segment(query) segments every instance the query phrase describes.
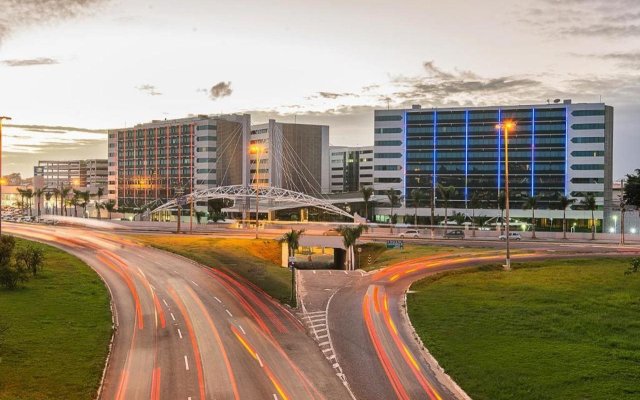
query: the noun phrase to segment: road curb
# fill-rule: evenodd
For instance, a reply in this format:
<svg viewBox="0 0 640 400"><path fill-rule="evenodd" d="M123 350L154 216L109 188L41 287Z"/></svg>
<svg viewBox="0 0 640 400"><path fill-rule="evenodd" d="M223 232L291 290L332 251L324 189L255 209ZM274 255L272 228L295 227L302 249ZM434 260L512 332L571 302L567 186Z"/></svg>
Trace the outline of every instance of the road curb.
<svg viewBox="0 0 640 400"><path fill-rule="evenodd" d="M410 288L406 288L403 293L401 308L401 315L405 322L411 329L411 333L414 338L420 347L422 356L434 373L439 382L449 390L457 399L464 400L472 400L470 396L453 380L439 364L438 362L429 351L417 333L410 320L407 309L407 292Z"/></svg>

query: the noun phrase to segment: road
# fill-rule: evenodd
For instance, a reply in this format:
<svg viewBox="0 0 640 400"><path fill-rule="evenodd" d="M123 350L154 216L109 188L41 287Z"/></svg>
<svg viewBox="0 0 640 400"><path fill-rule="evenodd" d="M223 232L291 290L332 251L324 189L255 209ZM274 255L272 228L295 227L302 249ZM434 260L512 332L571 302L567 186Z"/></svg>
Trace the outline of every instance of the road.
<svg viewBox="0 0 640 400"><path fill-rule="evenodd" d="M117 234L77 227L60 227L3 223L4 232L54 245L82 259L102 277L111 292L117 327L101 394L102 399L347 399L350 395L297 318L255 286L239 278L191 262L178 256L140 245Z"/></svg>
<svg viewBox="0 0 640 400"><path fill-rule="evenodd" d="M493 246L497 250L487 250L480 255L472 250L465 250L459 255L436 255L400 263L385 269L366 274L361 271L350 272L340 271L298 271L299 288L306 319L322 350L333 356L334 368L343 374L355 396L360 399L464 399L464 394L450 378L437 366L437 362L424 351L418 341L405 313L404 296L411 283L428 275L447 270L503 261L504 253L500 248L505 244L494 241L485 243L465 241L445 241L450 245L470 247L482 247ZM529 259L571 257L603 255L610 256L640 254L640 246L629 246L621 248L617 245L523 241L515 246L531 252L512 255L514 259ZM320 332L313 331L315 325Z"/></svg>

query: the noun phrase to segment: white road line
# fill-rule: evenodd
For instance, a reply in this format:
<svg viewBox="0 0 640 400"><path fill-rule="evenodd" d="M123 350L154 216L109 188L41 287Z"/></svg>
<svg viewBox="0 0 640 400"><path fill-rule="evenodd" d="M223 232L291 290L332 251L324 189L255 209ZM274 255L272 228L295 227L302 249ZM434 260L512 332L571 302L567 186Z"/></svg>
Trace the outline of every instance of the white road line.
<svg viewBox="0 0 640 400"><path fill-rule="evenodd" d="M313 270L313 274L316 274L316 272L317 271Z"/></svg>
<svg viewBox="0 0 640 400"><path fill-rule="evenodd" d="M192 400L191 396L190 398L189 396L187 400Z"/></svg>
<svg viewBox="0 0 640 400"><path fill-rule="evenodd" d="M177 329L180 339L184 338L183 337L180 329L179 328Z"/></svg>
<svg viewBox="0 0 640 400"><path fill-rule="evenodd" d="M261 359L259 355L259 354L256 353L256 356L260 366L263 367L263 364Z"/></svg>
<svg viewBox="0 0 640 400"><path fill-rule="evenodd" d="M278 398L276 394L273 394L273 396L274 400L278 400Z"/></svg>
<svg viewBox="0 0 640 400"><path fill-rule="evenodd" d="M241 325L238 325L239 329L241 330L244 335L246 335L246 333Z"/></svg>
<svg viewBox="0 0 640 400"><path fill-rule="evenodd" d="M328 345L331 343L328 341L326 341L318 344L320 345L318 346L323 346Z"/></svg>
<svg viewBox="0 0 640 400"><path fill-rule="evenodd" d="M222 303L222 302L219 298L214 296L214 298L218 303Z"/></svg>
<svg viewBox="0 0 640 400"><path fill-rule="evenodd" d="M322 352L326 352L333 351L333 349L331 348L325 348L327 349L322 349Z"/></svg>
<svg viewBox="0 0 640 400"><path fill-rule="evenodd" d="M189 365L187 356L186 355L184 356L185 366L186 370L189 371Z"/></svg>
<svg viewBox="0 0 640 400"><path fill-rule="evenodd" d="M170 307L169 306L165 299L162 299L162 300L166 307Z"/></svg>
<svg viewBox="0 0 640 400"><path fill-rule="evenodd" d="M323 339L328 337L328 336L326 333L325 335L319 336L317 336L317 339Z"/></svg>
<svg viewBox="0 0 640 400"><path fill-rule="evenodd" d="M231 317L233 317L232 313L227 309L225 309L226 313Z"/></svg>
<svg viewBox="0 0 640 400"><path fill-rule="evenodd" d="M140 268L141 267L136 268L138 269L140 273L146 281L146 279L147 279L145 274L144 273Z"/></svg>
<svg viewBox="0 0 640 400"><path fill-rule="evenodd" d="M347 271L343 271L345 275L348 275Z"/></svg>
<svg viewBox="0 0 640 400"><path fill-rule="evenodd" d="M175 317L173 313L170 313L170 315L173 321L175 321Z"/></svg>
<svg viewBox="0 0 640 400"><path fill-rule="evenodd" d="M195 285L199 287L199 286L196 282L192 280L191 282Z"/></svg>

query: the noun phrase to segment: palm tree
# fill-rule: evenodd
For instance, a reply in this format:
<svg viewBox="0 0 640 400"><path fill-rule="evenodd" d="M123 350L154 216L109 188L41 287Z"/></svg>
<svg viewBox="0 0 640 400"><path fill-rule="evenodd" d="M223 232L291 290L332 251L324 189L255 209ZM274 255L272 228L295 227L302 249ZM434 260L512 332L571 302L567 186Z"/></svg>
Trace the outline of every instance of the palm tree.
<svg viewBox="0 0 640 400"><path fill-rule="evenodd" d="M95 201L94 204L95 208L97 212L97 219L101 220L101 209L103 209L105 208L105 204Z"/></svg>
<svg viewBox="0 0 640 400"><path fill-rule="evenodd" d="M80 204L83 209L83 217L86 217L86 208L90 200L91 195L89 191L80 191L79 196Z"/></svg>
<svg viewBox="0 0 640 400"><path fill-rule="evenodd" d="M17 188L17 190L20 195L21 199L21 203L22 213L25 214L25 199L26 189Z"/></svg>
<svg viewBox="0 0 640 400"><path fill-rule="evenodd" d="M423 200L426 199L426 195L422 189L413 189L411 192L411 200L413 201L414 209L414 225L417 226L417 210Z"/></svg>
<svg viewBox="0 0 640 400"><path fill-rule="evenodd" d="M480 199L480 197L477 191L474 191L471 196L469 203L469 205L472 209L472 225L475 225L475 209L480 208L481 204ZM472 236L475 237L476 235L476 231L474 228L472 231Z"/></svg>
<svg viewBox="0 0 640 400"><path fill-rule="evenodd" d="M58 198L59 198L61 193L59 189L58 188L54 188L52 192L54 197L54 214L56 214L57 216L58 210Z"/></svg>
<svg viewBox="0 0 640 400"><path fill-rule="evenodd" d="M104 194L104 189L103 187L99 187L97 190L96 195L98 202L100 202L101 198Z"/></svg>
<svg viewBox="0 0 640 400"><path fill-rule="evenodd" d="M365 218L368 222L369 218L368 207L370 199L374 193L374 191L372 187L362 187L361 190L361 194L362 194L365 205Z"/></svg>
<svg viewBox="0 0 640 400"><path fill-rule="evenodd" d="M51 202L50 201L52 197L52 192L48 190L44 193L45 195L45 199L47 202ZM46 209L45 210L46 212Z"/></svg>
<svg viewBox="0 0 640 400"><path fill-rule="evenodd" d="M81 201L81 191L76 189L73 189L73 195L71 201L71 203L74 207L74 216L77 217L77 206L80 205Z"/></svg>
<svg viewBox="0 0 640 400"><path fill-rule="evenodd" d="M115 200L111 199L104 203L104 208L107 210L109 219L113 218L112 217L112 212L114 211L116 203Z"/></svg>
<svg viewBox="0 0 640 400"><path fill-rule="evenodd" d="M36 198L37 204L37 216L40 217L41 213L41 198L44 193L44 189L40 188L39 188L35 190L34 194Z"/></svg>
<svg viewBox="0 0 640 400"><path fill-rule="evenodd" d="M456 194L456 189L452 186L445 186L441 184L438 184L438 190L444 203L445 209L445 217L444 221L445 229L445 235L447 231L448 213L448 208L450 199Z"/></svg>
<svg viewBox="0 0 640 400"><path fill-rule="evenodd" d="M291 231L284 234L280 241L282 243L287 243L288 248L290 257L295 257L295 252L299 246L299 240L301 236L305 230L296 230L292 229ZM291 302L294 303L295 293L295 265L291 265Z"/></svg>
<svg viewBox="0 0 640 400"><path fill-rule="evenodd" d="M27 199L27 203L29 212L29 216L33 215L32 214L32 205L31 201L34 195L34 194L33 190L29 188L25 190L25 198Z"/></svg>
<svg viewBox="0 0 640 400"><path fill-rule="evenodd" d="M389 200L391 210L390 217L390 233L393 233L394 216L393 212L394 208L395 207L400 205L400 197L396 192L394 189L388 189L386 193L387 196Z"/></svg>
<svg viewBox="0 0 640 400"><path fill-rule="evenodd" d="M361 224L356 227L350 226L339 226L338 228L334 229L343 236L343 244L347 250L346 269L349 270L355 270L355 258L354 245L356 244L357 240L368 227Z"/></svg>
<svg viewBox="0 0 640 400"><path fill-rule="evenodd" d="M524 206L523 204L523 209L531 209L532 211L532 239L536 239L536 225L535 210L537 206L537 197L535 196L529 196L525 201Z"/></svg>
<svg viewBox="0 0 640 400"><path fill-rule="evenodd" d="M595 240L595 220L594 213L597 208L596 200L595 196L591 193L587 193L583 200L581 201L581 205L586 209L591 211L592 234L592 240Z"/></svg>
<svg viewBox="0 0 640 400"><path fill-rule="evenodd" d="M70 191L71 193L71 188L62 188L60 192L61 198L61 206L63 213L63 215L67 216L68 215L67 206L67 201Z"/></svg>
<svg viewBox="0 0 640 400"><path fill-rule="evenodd" d="M575 203L576 199L573 199L563 195L559 197L558 203L559 207L563 210L563 239L567 239L566 232L566 208L571 205Z"/></svg>

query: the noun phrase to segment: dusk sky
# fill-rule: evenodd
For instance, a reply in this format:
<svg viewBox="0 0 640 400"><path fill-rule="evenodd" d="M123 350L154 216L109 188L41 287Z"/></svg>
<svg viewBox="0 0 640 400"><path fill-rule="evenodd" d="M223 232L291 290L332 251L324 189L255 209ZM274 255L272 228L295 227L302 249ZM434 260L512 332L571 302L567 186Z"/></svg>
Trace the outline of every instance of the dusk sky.
<svg viewBox="0 0 640 400"><path fill-rule="evenodd" d="M18 172L30 177L38 159L106 158L106 136L101 130L158 119L184 117L190 114L251 113L255 124L268 118L330 125L332 145L373 145L373 109L420 104L424 107L542 103L557 98L583 102L604 102L615 107L614 142L614 178L618 179L639 166L640 82L640 0L445 1L308 1L24 0L0 0L0 114L14 117L3 131L3 173Z"/></svg>

